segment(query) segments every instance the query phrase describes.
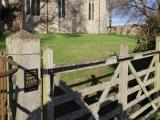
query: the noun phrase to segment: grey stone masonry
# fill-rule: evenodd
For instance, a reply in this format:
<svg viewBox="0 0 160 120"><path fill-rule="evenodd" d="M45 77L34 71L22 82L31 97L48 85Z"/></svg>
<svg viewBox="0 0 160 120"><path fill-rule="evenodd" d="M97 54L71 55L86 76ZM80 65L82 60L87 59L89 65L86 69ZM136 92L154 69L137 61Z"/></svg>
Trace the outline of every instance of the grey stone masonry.
<svg viewBox="0 0 160 120"><path fill-rule="evenodd" d="M25 93L24 90L24 69L38 69L39 72L40 70L40 39L32 34L29 33L23 30L20 31L6 38L6 47L8 56L12 56L13 60L15 60L19 65L23 67L23 68L19 69L17 73L11 78L13 79L14 77L15 81L14 85L16 86L15 89L16 92L14 93L16 97L14 98L16 102L11 104L14 104L16 115L13 111L13 119L18 120L38 120L40 119L40 115L41 99L40 85L39 84L39 89L34 91ZM39 73L39 77L40 79L40 75Z"/></svg>
<svg viewBox="0 0 160 120"><path fill-rule="evenodd" d="M106 0L64 0L65 1L65 5L63 9L59 8L58 0L49 0L48 3L48 28L49 32L64 33L106 33L107 31L107 15ZM31 31L35 31L39 33L41 33L46 32L47 20L47 6L46 2L41 1L40 4L40 16L26 15L25 22L25 28ZM63 10L64 17L59 17L60 12L62 12ZM92 19L88 19L90 15Z"/></svg>

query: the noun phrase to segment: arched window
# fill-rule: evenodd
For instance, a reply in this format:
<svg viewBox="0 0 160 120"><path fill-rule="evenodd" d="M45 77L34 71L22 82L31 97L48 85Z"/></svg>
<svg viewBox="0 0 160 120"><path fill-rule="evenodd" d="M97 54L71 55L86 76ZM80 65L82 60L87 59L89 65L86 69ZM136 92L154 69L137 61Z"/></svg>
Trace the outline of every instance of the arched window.
<svg viewBox="0 0 160 120"><path fill-rule="evenodd" d="M92 20L94 20L94 3L92 3Z"/></svg>
<svg viewBox="0 0 160 120"><path fill-rule="evenodd" d="M89 1L89 20L91 20L91 3Z"/></svg>
<svg viewBox="0 0 160 120"><path fill-rule="evenodd" d="M88 11L89 15L89 19L88 17L89 20L94 20L94 3L95 2L91 1L89 3L89 13Z"/></svg>
<svg viewBox="0 0 160 120"><path fill-rule="evenodd" d="M58 0L59 13L59 18L65 18L65 0Z"/></svg>
<svg viewBox="0 0 160 120"><path fill-rule="evenodd" d="M40 15L40 0L25 0L26 2L25 1L26 7L26 14L29 15Z"/></svg>

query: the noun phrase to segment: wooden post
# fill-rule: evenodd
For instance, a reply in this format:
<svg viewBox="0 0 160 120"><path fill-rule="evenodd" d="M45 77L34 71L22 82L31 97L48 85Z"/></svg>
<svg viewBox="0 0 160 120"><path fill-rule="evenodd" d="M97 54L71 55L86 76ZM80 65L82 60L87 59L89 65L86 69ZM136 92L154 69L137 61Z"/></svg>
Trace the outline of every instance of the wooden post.
<svg viewBox="0 0 160 120"><path fill-rule="evenodd" d="M11 100L12 102L14 97L12 96L14 96L13 93L14 93L13 90L13 84L14 82L12 81L16 80L16 79L15 75L9 75L7 78L7 82L8 80L7 85L7 91L9 91L7 98L7 104L8 106L7 115L8 113L7 117L8 119L6 120L11 120L13 116L12 117L12 112L11 112L13 107L11 106L13 106ZM11 66L13 65L8 63L7 65L7 69L10 70L11 70L13 66ZM10 57L7 58L11 60L12 60L12 59L11 55ZM16 88L16 84L15 82L15 86Z"/></svg>
<svg viewBox="0 0 160 120"><path fill-rule="evenodd" d="M160 56L158 53L156 56L155 65L156 69L155 74L155 79L156 77L155 81L156 79L155 83L155 87L157 90L157 95L159 96L160 91L159 93L160 89ZM156 50L159 51L160 51L160 37L157 37L156 40ZM160 98L157 102L160 104Z"/></svg>
<svg viewBox="0 0 160 120"><path fill-rule="evenodd" d="M1 90L0 95L0 120L6 120L6 116L7 108L6 104L7 100L7 93L4 91L7 91L7 81L6 77L4 78L0 78L0 92ZM6 70L6 65L5 61L1 60L0 61L0 72L5 72ZM4 54L0 52L0 55L2 55Z"/></svg>
<svg viewBox="0 0 160 120"><path fill-rule="evenodd" d="M51 90L53 89L54 90L54 81L52 81L54 76L52 75L44 74L43 77L43 106L47 106L44 108L46 115L47 113L47 118L44 119L47 120L53 120L54 118L54 112L53 99L50 99L54 97L49 95L51 94L49 93L53 92ZM47 47L46 46L43 50L43 67L44 69L48 69L53 67L53 50ZM53 88L51 87L53 86Z"/></svg>
<svg viewBox="0 0 160 120"><path fill-rule="evenodd" d="M15 75L16 80L15 82L16 86L15 99L15 103L11 103L15 105L16 114L14 113L15 118L12 119L19 120L25 120L27 119L32 120L39 119L40 117L40 108L41 104L40 89L40 84L37 90L30 92L25 93L24 90L24 69L28 69L26 70L33 69L38 69L38 74L39 80L40 82L40 39L26 31L22 30L6 38L6 47L8 56L12 56L13 60L15 60L21 67Z"/></svg>
<svg viewBox="0 0 160 120"><path fill-rule="evenodd" d="M119 76L120 77L119 86L119 104L121 104L122 108L122 110L121 119L125 120L127 119L126 116L127 98L127 94L128 82L128 61L124 61L120 63L122 65L120 66L121 68ZM122 44L120 47L120 56L123 57L127 57L128 55L128 45L126 44Z"/></svg>

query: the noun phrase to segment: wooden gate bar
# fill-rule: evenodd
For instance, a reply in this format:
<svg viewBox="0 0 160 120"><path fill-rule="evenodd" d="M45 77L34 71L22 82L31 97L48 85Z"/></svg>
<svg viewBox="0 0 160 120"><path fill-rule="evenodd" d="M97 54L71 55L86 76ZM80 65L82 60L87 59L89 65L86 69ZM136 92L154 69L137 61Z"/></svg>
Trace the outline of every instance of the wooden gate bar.
<svg viewBox="0 0 160 120"><path fill-rule="evenodd" d="M152 102L152 99L148 93L147 89L145 88L141 79L139 78L135 69L131 63L132 62L128 62L129 66L129 67L131 71L135 77L138 83L146 96L150 102L150 103L154 109L157 109L156 105Z"/></svg>

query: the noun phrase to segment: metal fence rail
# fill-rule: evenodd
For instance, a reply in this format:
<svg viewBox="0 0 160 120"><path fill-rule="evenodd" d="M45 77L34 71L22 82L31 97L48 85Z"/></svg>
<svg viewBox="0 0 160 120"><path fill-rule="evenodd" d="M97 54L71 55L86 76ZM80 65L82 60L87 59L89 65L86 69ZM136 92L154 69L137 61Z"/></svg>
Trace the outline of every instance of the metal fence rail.
<svg viewBox="0 0 160 120"><path fill-rule="evenodd" d="M160 54L160 51L154 50L149 51L140 53L138 53L132 54L127 57L119 56L111 56L107 58L99 60L89 61L84 62L80 63L64 64L60 64L55 66L55 67L47 69L42 69L43 74L47 74L62 73L71 72L80 70L89 69L97 67L106 66L108 65L119 64L117 63L125 61L130 60L134 60L132 61L144 58L151 57L157 54Z"/></svg>

